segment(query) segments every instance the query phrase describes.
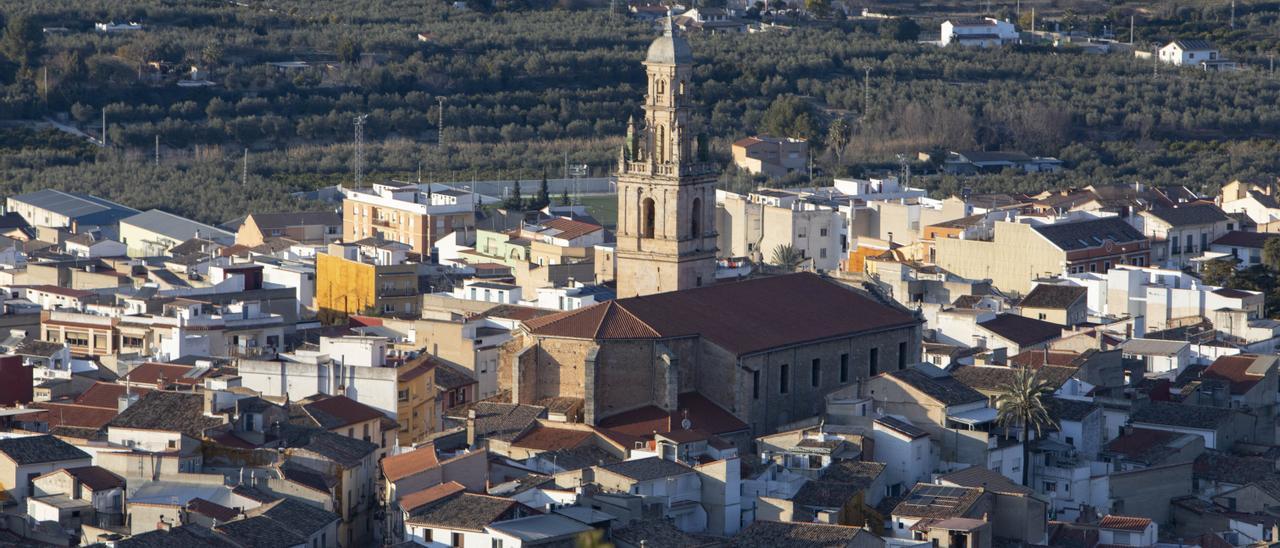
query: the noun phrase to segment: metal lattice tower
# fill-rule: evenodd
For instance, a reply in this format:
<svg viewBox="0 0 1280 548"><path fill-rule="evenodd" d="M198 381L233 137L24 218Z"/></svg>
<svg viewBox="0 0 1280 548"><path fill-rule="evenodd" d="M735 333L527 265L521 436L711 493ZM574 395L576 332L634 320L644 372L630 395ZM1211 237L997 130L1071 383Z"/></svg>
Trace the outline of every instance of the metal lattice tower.
<svg viewBox="0 0 1280 548"><path fill-rule="evenodd" d="M368 116L367 113L354 117L354 130L355 148L353 160L354 168L354 181L357 188L361 187L363 177L364 163L364 126Z"/></svg>
<svg viewBox="0 0 1280 548"><path fill-rule="evenodd" d="M438 103L438 121L437 128L438 146L444 146L444 130L443 117L445 96L437 96L436 99Z"/></svg>

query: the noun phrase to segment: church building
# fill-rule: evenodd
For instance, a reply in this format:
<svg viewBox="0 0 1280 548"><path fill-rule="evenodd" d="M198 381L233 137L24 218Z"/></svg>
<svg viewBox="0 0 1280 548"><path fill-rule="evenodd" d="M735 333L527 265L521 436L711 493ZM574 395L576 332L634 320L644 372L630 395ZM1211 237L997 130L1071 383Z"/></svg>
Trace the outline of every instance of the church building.
<svg viewBox="0 0 1280 548"><path fill-rule="evenodd" d="M900 370L919 361L922 319L891 301L809 272L715 283L714 166L706 162L705 140L693 138L689 129L692 54L688 42L669 27L650 47L645 62L648 75L643 128L631 123L619 162L617 277L619 299L526 321L500 353L498 382L516 404L573 402L583 422L615 431L666 430L673 424L758 435L822 412L825 395L882 372Z"/></svg>

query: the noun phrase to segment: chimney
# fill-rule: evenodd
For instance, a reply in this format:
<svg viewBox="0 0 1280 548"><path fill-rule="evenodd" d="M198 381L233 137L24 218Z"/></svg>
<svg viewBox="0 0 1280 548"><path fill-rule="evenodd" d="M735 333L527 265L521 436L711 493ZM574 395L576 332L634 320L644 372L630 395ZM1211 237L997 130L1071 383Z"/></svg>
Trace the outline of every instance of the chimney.
<svg viewBox="0 0 1280 548"><path fill-rule="evenodd" d="M118 413L124 412L127 408L138 400L138 395L130 392L128 392L118 397Z"/></svg>
<svg viewBox="0 0 1280 548"><path fill-rule="evenodd" d="M476 441L475 429L476 413L475 409L473 408L468 411L466 423L467 433L467 443L469 447L475 445Z"/></svg>
<svg viewBox="0 0 1280 548"><path fill-rule="evenodd" d="M203 410L205 416L216 416L217 412L216 403L216 396L217 392L212 390L206 390L202 392L203 400Z"/></svg>

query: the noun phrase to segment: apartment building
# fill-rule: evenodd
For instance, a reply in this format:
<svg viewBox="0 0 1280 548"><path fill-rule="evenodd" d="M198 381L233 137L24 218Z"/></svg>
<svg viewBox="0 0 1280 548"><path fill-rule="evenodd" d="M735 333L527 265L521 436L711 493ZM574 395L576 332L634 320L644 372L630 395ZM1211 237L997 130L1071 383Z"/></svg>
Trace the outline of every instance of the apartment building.
<svg viewBox="0 0 1280 548"><path fill-rule="evenodd" d="M316 256L316 292L315 301L318 317L323 322L337 322L352 314L392 314L415 315L421 310L418 280L419 264L408 260L410 244L371 238L367 238L350 244L331 244L326 252Z"/></svg>
<svg viewBox="0 0 1280 548"><path fill-rule="evenodd" d="M378 238L406 244L412 252L422 255L429 255L435 242L450 233L457 231L470 231L475 229L475 196L468 192L436 184L417 184L392 181L374 184L371 188L343 189L342 241L351 242L369 238Z"/></svg>
<svg viewBox="0 0 1280 548"><path fill-rule="evenodd" d="M1233 220L1217 206L1209 203L1196 203L1175 207L1157 208L1141 212L1136 216L1130 217L1131 222L1151 241L1152 261L1167 268L1181 268L1187 266L1193 258L1199 257L1209 250L1212 243L1228 233Z"/></svg>
<svg viewBox="0 0 1280 548"><path fill-rule="evenodd" d="M1007 221L995 222L991 239L973 240L954 238L939 238L934 241L937 265L960 276L977 279L990 279L998 289L1027 294L1036 278L1071 273L1104 273L1119 265L1143 266L1150 262L1150 242L1139 232L1119 217L1104 217L1062 221L1048 224L1035 224Z"/></svg>
<svg viewBox="0 0 1280 548"><path fill-rule="evenodd" d="M717 246L722 257L747 257L757 261L771 262L774 250L782 246L791 246L811 262L812 267L819 270L834 270L839 268L846 252L845 243L841 236L845 220L837 208L802 197L794 193L772 190L761 190L745 195L717 190L718 231Z"/></svg>

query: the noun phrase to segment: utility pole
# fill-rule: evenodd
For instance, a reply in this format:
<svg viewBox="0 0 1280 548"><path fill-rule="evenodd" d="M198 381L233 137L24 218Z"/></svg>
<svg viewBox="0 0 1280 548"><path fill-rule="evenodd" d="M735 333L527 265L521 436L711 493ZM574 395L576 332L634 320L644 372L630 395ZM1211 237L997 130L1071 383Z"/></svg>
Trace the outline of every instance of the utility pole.
<svg viewBox="0 0 1280 548"><path fill-rule="evenodd" d="M47 98L48 88L48 67L44 66L42 71L43 75L42 95L45 103L47 104L48 100Z"/></svg>
<svg viewBox="0 0 1280 548"><path fill-rule="evenodd" d="M1035 8L1036 7L1032 6L1031 17L1031 32L1035 33L1036 24L1035 26L1036 17Z"/></svg>
<svg viewBox="0 0 1280 548"><path fill-rule="evenodd" d="M242 186L247 186L247 177L248 155L249 151L247 147L243 150L242 176Z"/></svg>
<svg viewBox="0 0 1280 548"><path fill-rule="evenodd" d="M104 105L101 113L102 117L101 136L101 146L106 149L107 145L107 123L106 110Z"/></svg>
<svg viewBox="0 0 1280 548"><path fill-rule="evenodd" d="M155 137L155 165L158 167L160 164L160 136L157 134Z"/></svg>
<svg viewBox="0 0 1280 548"><path fill-rule="evenodd" d="M360 189L363 178L364 148L364 125L368 116L367 113L354 117L354 130L355 148L353 161L354 165L355 179L355 187Z"/></svg>
<svg viewBox="0 0 1280 548"><path fill-rule="evenodd" d="M442 147L444 144L444 134L443 113L445 97L443 96L438 96L436 97L438 104L438 141L437 145Z"/></svg>
<svg viewBox="0 0 1280 548"><path fill-rule="evenodd" d="M1129 44L1131 47L1134 42L1135 26L1135 19L1133 15L1131 15Z"/></svg>
<svg viewBox="0 0 1280 548"><path fill-rule="evenodd" d="M1234 29L1235 25L1235 21L1236 1L1232 0L1231 4L1230 25L1230 29Z"/></svg>

